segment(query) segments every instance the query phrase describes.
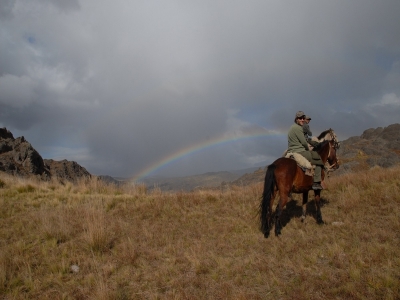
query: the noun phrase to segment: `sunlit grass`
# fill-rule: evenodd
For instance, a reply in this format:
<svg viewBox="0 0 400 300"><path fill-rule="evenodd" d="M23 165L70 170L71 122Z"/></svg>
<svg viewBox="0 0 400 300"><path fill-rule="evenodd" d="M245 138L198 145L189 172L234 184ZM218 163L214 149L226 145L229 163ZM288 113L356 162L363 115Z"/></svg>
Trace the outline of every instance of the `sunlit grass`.
<svg viewBox="0 0 400 300"><path fill-rule="evenodd" d="M258 229L258 209L263 183L250 186L231 187L227 190L201 190L193 192L162 193L159 189L150 192L143 186L126 185L122 186L108 185L95 179L85 180L75 184L26 180L0 174L0 294L6 299L270 299L398 299L400 295L400 166L389 169L374 168L368 172L352 173L332 177L326 182L328 189L322 192L323 203L322 212L326 225L317 225L313 215L313 200L307 205L310 213L303 224L300 219L301 211L301 198L297 194L284 211L286 221L280 237L271 236L266 240Z"/></svg>

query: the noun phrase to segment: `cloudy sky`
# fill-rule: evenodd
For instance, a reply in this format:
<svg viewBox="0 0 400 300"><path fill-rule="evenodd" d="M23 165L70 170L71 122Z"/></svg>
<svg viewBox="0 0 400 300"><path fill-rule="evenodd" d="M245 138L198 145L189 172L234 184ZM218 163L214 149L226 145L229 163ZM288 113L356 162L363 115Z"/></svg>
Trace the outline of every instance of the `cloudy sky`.
<svg viewBox="0 0 400 300"><path fill-rule="evenodd" d="M136 1L116 0L0 0L0 126L9 129L15 137L24 136L44 158L73 160L85 167L91 174L129 177L140 175L163 175L180 176L214 171L231 170L263 165L278 157L285 150L287 129L292 125L296 111L302 110L312 117L311 129L315 135L332 127L341 140L361 135L364 130L400 122L400 0L308 1L229 0L195 1L173 0Z"/></svg>

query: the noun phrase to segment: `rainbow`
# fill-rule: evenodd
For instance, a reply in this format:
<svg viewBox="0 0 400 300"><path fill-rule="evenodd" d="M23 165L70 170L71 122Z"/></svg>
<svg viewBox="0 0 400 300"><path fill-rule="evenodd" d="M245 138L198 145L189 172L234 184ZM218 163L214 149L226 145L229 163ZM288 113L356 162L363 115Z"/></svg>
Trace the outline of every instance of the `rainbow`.
<svg viewBox="0 0 400 300"><path fill-rule="evenodd" d="M256 138L260 137L275 136L283 136L287 135L274 130L267 130L263 128L256 128L258 129L253 129L246 132L236 132L232 134L225 134L221 136L212 139L208 139L189 146L179 150L157 161L143 169L136 175L130 181L136 182L148 176L152 173L159 169L180 159L184 157L200 151L204 149L222 144L231 142L235 142L239 140Z"/></svg>

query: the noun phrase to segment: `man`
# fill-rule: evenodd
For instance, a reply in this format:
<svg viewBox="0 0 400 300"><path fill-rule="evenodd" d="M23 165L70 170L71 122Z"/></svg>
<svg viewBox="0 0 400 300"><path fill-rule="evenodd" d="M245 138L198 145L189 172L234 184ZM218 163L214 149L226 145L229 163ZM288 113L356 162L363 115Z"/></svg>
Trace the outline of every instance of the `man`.
<svg viewBox="0 0 400 300"><path fill-rule="evenodd" d="M314 182L312 186L312 190L322 190L321 181L321 172L324 165L318 153L314 151L309 151L308 144L304 134L303 127L306 117L303 111L298 111L295 116L294 124L290 127L288 134L288 152L292 152L301 154L303 156L314 165L316 165L315 169L314 178Z"/></svg>
<svg viewBox="0 0 400 300"><path fill-rule="evenodd" d="M303 125L302 125L305 137L307 141L312 138L312 133L309 126L309 122L311 121L311 117L310 116L306 116L304 121Z"/></svg>

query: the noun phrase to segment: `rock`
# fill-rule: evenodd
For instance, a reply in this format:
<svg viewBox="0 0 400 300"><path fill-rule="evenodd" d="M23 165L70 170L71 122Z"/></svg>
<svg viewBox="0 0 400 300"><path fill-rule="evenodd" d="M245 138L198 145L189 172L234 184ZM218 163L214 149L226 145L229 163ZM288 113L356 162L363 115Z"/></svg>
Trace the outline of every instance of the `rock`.
<svg viewBox="0 0 400 300"><path fill-rule="evenodd" d="M71 265L71 271L74 273L78 273L80 269L78 265Z"/></svg>
<svg viewBox="0 0 400 300"><path fill-rule="evenodd" d="M25 176L30 176L35 175L44 178L50 178L50 173L45 169L43 160L39 153L33 148L31 144L26 141L24 137L20 137L16 139L13 137L12 133L5 128L0 128L0 170L12 175Z"/></svg>
<svg viewBox="0 0 400 300"><path fill-rule="evenodd" d="M80 178L85 177L90 177L91 175L87 170L75 162L66 160L60 161L48 160L44 160L41 156L23 136L21 137L15 138L11 132L5 128L0 128L0 170L9 174L12 175L24 177L30 177L34 176L44 180L48 180L53 177L75 181Z"/></svg>
<svg viewBox="0 0 400 300"><path fill-rule="evenodd" d="M5 128L0 128L0 138L3 139L14 139L14 138L11 132Z"/></svg>

